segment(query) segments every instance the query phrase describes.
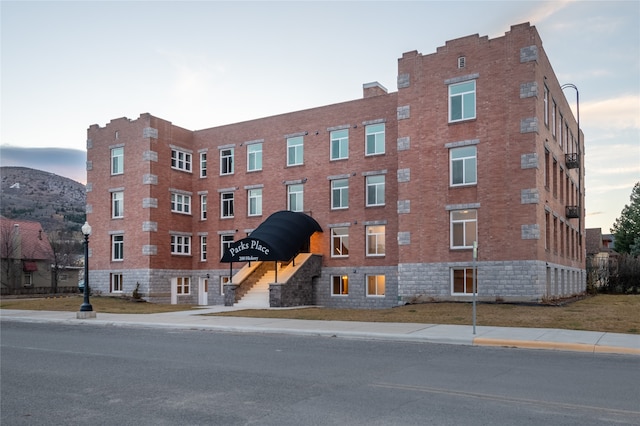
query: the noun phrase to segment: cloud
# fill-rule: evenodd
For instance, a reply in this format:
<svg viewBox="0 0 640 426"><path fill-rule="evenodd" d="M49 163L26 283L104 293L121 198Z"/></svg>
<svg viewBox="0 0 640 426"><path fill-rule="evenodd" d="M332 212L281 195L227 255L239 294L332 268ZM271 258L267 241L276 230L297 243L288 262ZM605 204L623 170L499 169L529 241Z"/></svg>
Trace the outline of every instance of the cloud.
<svg viewBox="0 0 640 426"><path fill-rule="evenodd" d="M536 3L536 7L529 13L526 19L534 25L537 25L551 17L561 10L565 8L576 0L564 0L562 1L544 2Z"/></svg>
<svg viewBox="0 0 640 426"><path fill-rule="evenodd" d="M640 128L640 96L636 94L627 94L620 97L588 102L582 102L580 106L582 118L581 119L583 123L589 123L590 127L625 129L632 128L636 129Z"/></svg>

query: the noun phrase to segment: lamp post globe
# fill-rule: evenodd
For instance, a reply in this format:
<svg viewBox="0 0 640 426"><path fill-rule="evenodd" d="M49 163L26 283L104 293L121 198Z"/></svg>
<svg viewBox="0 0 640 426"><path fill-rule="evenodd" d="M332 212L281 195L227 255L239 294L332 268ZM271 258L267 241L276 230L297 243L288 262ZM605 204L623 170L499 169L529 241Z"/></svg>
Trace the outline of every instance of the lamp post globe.
<svg viewBox="0 0 640 426"><path fill-rule="evenodd" d="M86 221L81 230L84 236L84 287L83 291L84 297L83 303L80 308L80 312L89 312L93 311L92 306L89 301L89 295L90 291L89 286L89 253L88 249L89 241L89 237L91 233L91 227Z"/></svg>

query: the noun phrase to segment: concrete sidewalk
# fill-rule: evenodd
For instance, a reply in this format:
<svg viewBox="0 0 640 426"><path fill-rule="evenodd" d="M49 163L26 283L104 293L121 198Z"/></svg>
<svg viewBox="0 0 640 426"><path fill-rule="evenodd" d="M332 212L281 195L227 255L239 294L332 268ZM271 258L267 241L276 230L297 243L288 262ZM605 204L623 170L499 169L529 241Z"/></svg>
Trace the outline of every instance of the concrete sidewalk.
<svg viewBox="0 0 640 426"><path fill-rule="evenodd" d="M305 335L359 339L487 346L493 346L616 354L640 355L640 335L601 332L531 328L520 328L477 326L475 335L472 326L402 323L330 321L257 318L201 315L207 313L232 311L238 309L220 306L176 312L155 314L113 314L97 312L95 319L76 319L76 312L32 311L0 309L0 321L43 322L63 324L161 328L234 332Z"/></svg>

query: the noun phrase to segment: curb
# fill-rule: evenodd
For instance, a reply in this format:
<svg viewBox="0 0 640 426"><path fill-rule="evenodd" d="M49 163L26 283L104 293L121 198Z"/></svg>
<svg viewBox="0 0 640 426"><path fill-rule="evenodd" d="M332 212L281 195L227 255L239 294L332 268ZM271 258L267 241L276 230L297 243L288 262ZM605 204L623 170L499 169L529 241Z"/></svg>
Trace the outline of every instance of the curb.
<svg viewBox="0 0 640 426"><path fill-rule="evenodd" d="M594 344L572 343L541 341L515 340L510 339L476 338L472 341L474 346L509 347L529 349L540 349L566 351L594 353L620 354L629 355L640 355L640 349L624 347L607 346Z"/></svg>

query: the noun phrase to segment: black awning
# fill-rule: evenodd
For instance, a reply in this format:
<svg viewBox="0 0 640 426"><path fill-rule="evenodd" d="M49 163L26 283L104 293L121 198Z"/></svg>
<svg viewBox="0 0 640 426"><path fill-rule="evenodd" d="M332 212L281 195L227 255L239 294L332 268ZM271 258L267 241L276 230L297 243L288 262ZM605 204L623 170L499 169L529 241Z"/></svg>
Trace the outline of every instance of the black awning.
<svg viewBox="0 0 640 426"><path fill-rule="evenodd" d="M287 261L293 258L308 242L311 235L315 232L322 232L320 225L312 218L304 213L288 211L279 211L270 216L252 232L250 236L233 243L222 257L221 262L268 261Z"/></svg>

